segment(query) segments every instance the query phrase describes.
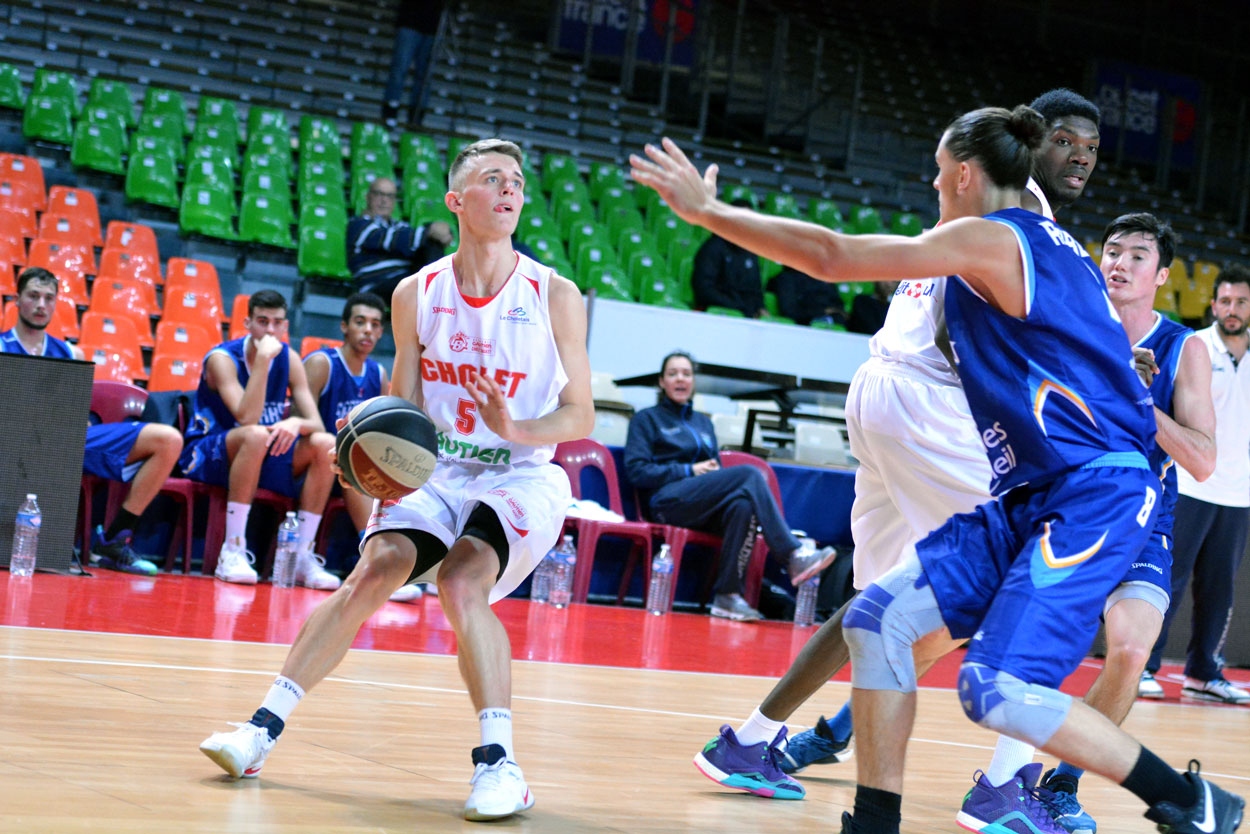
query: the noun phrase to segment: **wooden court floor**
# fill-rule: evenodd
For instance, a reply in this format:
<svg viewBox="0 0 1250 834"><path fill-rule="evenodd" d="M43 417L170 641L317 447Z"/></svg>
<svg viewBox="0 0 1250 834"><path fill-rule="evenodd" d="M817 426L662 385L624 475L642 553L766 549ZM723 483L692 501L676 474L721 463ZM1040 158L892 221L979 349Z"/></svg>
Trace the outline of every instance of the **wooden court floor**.
<svg viewBox="0 0 1250 834"><path fill-rule="evenodd" d="M482 831L459 817L471 772L468 750L477 743L476 720L444 637L427 644L443 623L433 597L416 606L386 606L336 673L303 701L258 780L230 781L196 750L204 736L250 716L279 666L298 621L322 596L302 589L260 605L270 588L245 589L256 598L244 613L234 588L222 610L220 582L194 577L72 579L39 575L25 587L0 575L0 832L287 832ZM516 747L537 803L534 809L490 828L538 832L834 832L854 792L854 763L811 768L802 778L809 795L803 802L767 800L724 790L698 773L689 760L724 722L738 723L763 696L804 637L785 624L726 624L683 613L664 618L662 637L643 612L604 606L576 606L566 613L507 599L501 610L513 636ZM959 832L952 818L975 770L987 763L994 737L966 720L949 688L925 688L908 760L904 832ZM1243 795L1250 792L1250 709L1181 703L1138 703L1126 726L1176 767L1199 757L1204 773ZM1081 794L1104 834L1154 831L1136 798L1096 777L1088 777ZM837 708L850 689L835 680L795 719L807 723ZM170 594L178 600L162 624L151 603ZM722 674L706 670L714 667L757 670L750 674ZM186 635L169 633L171 620L186 621ZM224 619L231 619L228 632L204 633ZM560 652L536 649L544 640Z"/></svg>

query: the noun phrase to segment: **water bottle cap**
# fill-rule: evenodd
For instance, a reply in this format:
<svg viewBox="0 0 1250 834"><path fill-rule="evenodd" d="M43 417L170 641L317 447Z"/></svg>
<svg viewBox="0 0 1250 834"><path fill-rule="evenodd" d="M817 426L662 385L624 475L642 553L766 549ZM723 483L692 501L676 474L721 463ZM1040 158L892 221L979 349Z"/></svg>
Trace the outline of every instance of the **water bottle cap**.
<svg viewBox="0 0 1250 834"><path fill-rule="evenodd" d="M26 499L32 501L36 500L37 496L33 493L29 493L26 495Z"/></svg>
<svg viewBox="0 0 1250 834"><path fill-rule="evenodd" d="M285 514L288 519L293 518L297 518L297 513L294 511L289 511Z"/></svg>

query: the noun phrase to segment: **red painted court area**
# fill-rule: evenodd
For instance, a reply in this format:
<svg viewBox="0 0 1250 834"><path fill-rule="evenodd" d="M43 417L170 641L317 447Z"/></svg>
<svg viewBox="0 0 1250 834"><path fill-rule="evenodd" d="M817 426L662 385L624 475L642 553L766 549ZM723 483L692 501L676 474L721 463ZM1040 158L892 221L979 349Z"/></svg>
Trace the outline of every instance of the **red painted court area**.
<svg viewBox="0 0 1250 834"><path fill-rule="evenodd" d="M267 584L239 586L197 576L170 575L142 578L106 571L93 571L89 577L42 574L24 580L0 571L0 624L54 629L285 644L292 642L307 615L327 593L301 588L277 589ZM602 605L574 605L562 610L509 597L494 607L511 636L513 657L522 660L694 672L739 674L775 678L783 674L814 628L796 628L787 622L736 623L697 614L675 613L658 618L637 608ZM454 654L456 640L436 597L429 594L415 604L388 603L360 630L354 648L400 652ZM961 653L957 652L939 663L923 681L926 686L953 687ZM1083 694L1097 674L1101 661L1090 659L1068 680L1065 690ZM1179 670L1165 668L1165 686L1170 698L1179 698L1179 684L1166 678ZM849 670L843 670L836 679L849 681Z"/></svg>

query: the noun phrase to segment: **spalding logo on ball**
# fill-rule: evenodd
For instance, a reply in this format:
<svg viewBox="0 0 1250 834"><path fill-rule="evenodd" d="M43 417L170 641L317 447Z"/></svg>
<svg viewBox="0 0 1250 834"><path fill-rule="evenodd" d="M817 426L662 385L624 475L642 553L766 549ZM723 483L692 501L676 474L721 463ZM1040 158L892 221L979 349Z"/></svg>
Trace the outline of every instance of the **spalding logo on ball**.
<svg viewBox="0 0 1250 834"><path fill-rule="evenodd" d="M350 411L336 441L338 464L347 483L366 495L383 500L400 498L419 489L431 477L437 458L437 432L430 418L412 402L396 396L380 396L362 402Z"/></svg>

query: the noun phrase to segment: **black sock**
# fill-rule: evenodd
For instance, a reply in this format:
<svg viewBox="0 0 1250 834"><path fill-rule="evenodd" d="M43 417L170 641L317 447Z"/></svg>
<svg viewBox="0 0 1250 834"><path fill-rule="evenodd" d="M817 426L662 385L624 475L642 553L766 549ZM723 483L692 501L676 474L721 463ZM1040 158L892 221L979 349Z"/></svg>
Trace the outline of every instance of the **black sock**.
<svg viewBox="0 0 1250 834"><path fill-rule="evenodd" d="M122 531L133 531L137 525L139 517L123 508L120 508L117 515L108 529L105 536L106 540L111 541Z"/></svg>
<svg viewBox="0 0 1250 834"><path fill-rule="evenodd" d="M1190 808L1198 799L1195 785L1143 746L1139 757L1127 778L1121 783L1123 787L1136 795L1152 807L1163 801L1170 802L1180 808Z"/></svg>
<svg viewBox="0 0 1250 834"><path fill-rule="evenodd" d="M249 723L266 729L271 738L276 741L284 728L284 721L278 717L266 708L261 707L254 714Z"/></svg>
<svg viewBox="0 0 1250 834"><path fill-rule="evenodd" d="M855 834L898 834L901 820L901 795L888 791L857 785L853 813Z"/></svg>

